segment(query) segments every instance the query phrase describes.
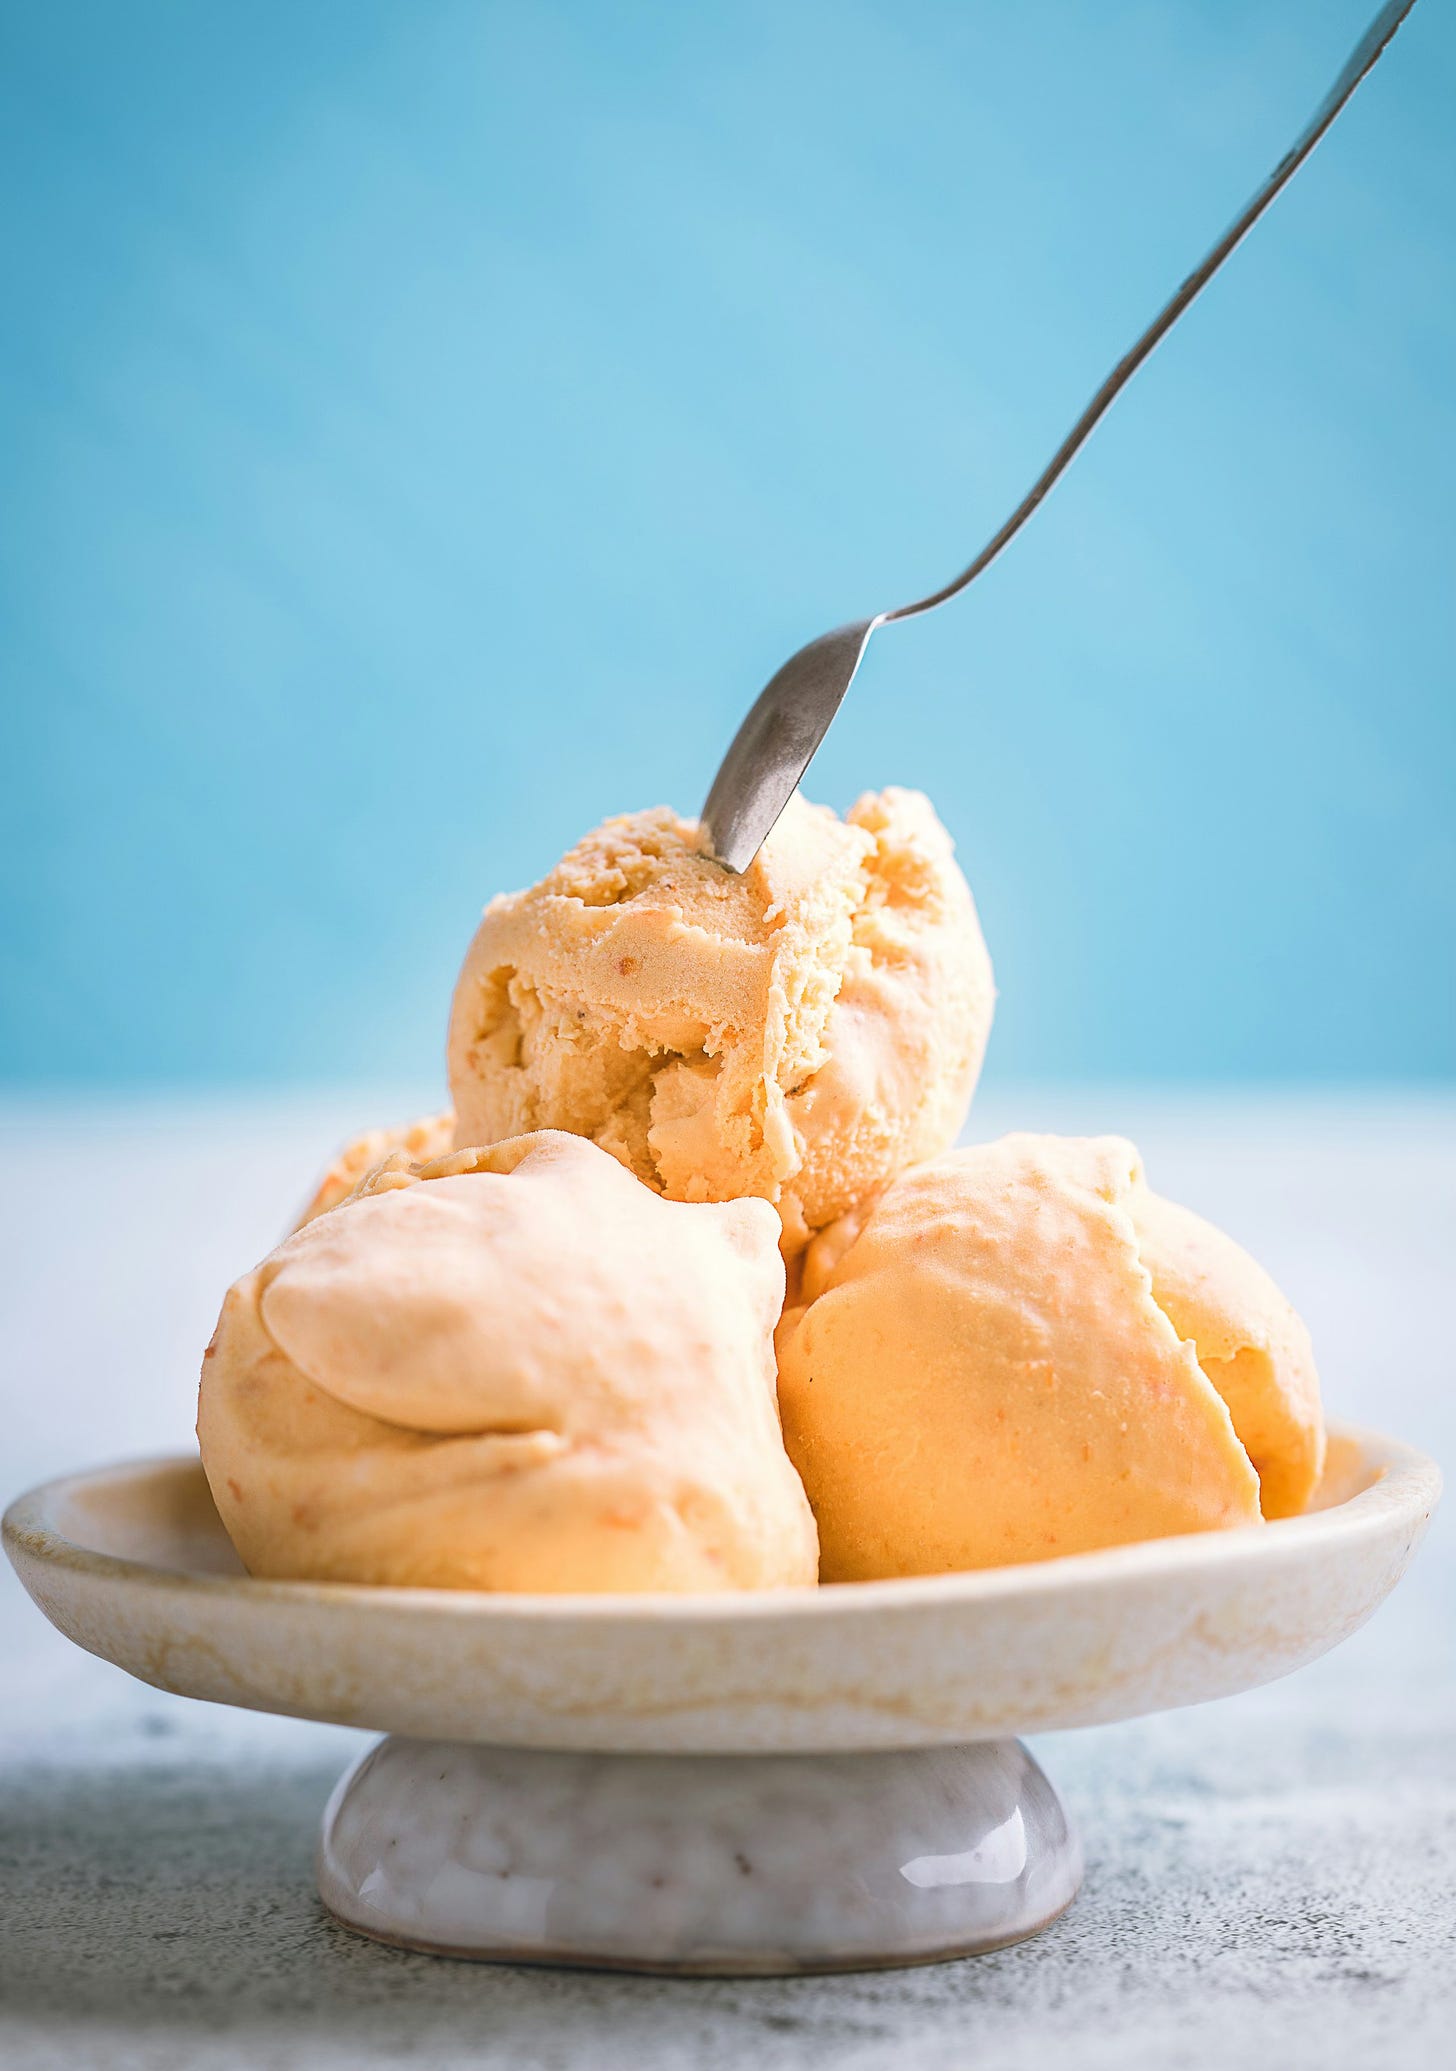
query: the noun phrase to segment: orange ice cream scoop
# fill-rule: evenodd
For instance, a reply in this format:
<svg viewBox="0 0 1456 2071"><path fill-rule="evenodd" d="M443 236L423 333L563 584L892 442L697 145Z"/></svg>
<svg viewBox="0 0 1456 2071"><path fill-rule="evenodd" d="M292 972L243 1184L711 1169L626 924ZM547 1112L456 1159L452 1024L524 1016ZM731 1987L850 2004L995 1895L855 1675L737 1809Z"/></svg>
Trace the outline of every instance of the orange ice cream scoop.
<svg viewBox="0 0 1456 2071"><path fill-rule="evenodd" d="M204 1466L222 1519L249 1570L258 1576L515 1591L717 1591L814 1582L818 1552L812 1516L779 1434L771 1337L785 1283L775 1213L761 1201L695 1206L663 1201L597 1147L565 1134L543 1133L421 1164L396 1151L340 1205L304 1225L229 1292L203 1368L197 1425Z"/></svg>
<svg viewBox="0 0 1456 2071"><path fill-rule="evenodd" d="M1223 1398L1154 1294L1134 1212L1145 1190L1135 1149L1116 1137L1084 1140L1021 1135L950 1153L899 1176L848 1232L829 1231L809 1249L804 1285L816 1298L784 1318L780 1333L780 1401L786 1442L819 1520L822 1581L866 1579L1033 1561L1134 1540L1259 1522L1259 1481Z"/></svg>
<svg viewBox="0 0 1456 2071"><path fill-rule="evenodd" d="M921 794L893 789L861 799L844 819L795 797L748 871L735 876L701 852L698 828L663 808L612 819L583 839L538 886L490 903L459 975L447 1052L458 1146L487 1144L532 1128L560 1128L593 1139L656 1191L683 1202L759 1197L780 1208L786 1253L909 1164L949 1147L963 1122L983 1057L995 999L991 968L971 897L944 829Z"/></svg>

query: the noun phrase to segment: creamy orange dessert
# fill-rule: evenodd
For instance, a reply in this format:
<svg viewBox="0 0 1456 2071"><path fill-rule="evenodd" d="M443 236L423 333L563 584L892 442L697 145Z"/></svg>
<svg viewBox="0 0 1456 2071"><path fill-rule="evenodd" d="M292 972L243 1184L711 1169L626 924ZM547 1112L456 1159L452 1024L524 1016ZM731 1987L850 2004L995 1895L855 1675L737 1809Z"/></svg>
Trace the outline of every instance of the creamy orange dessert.
<svg viewBox="0 0 1456 2071"><path fill-rule="evenodd" d="M490 902L459 973L447 1036L452 1111L361 1135L340 1151L291 1238L229 1292L200 1386L199 1439L218 1510L255 1574L498 1590L699 1591L858 1580L997 1565L1290 1516L1307 1506L1322 1473L1324 1429L1309 1334L1273 1282L1229 1237L1151 1190L1127 1141L1023 1136L953 1152L976 1085L994 1010L992 967L950 839L923 795L892 789L862 798L843 819L795 798L748 871L735 876L705 854L697 826L662 808L611 819L583 838L537 886Z"/></svg>
<svg viewBox="0 0 1456 2071"><path fill-rule="evenodd" d="M857 1221L825 1233L809 1251L804 1301L780 1325L780 1401L786 1441L820 1523L822 1580L853 1580L1036 1560L1146 1538L1259 1522L1263 1509L1278 1515L1303 1505L1319 1472L1324 1439L1308 1336L1276 1288L1229 1239L1148 1191L1135 1149L1123 1140L1016 1136L947 1154L900 1176Z"/></svg>
<svg viewBox="0 0 1456 2071"><path fill-rule="evenodd" d="M714 1591L813 1582L817 1550L813 1518L779 1435L771 1332L784 1299L777 1217L762 1201L693 1205L664 1201L592 1144L556 1132L419 1164L396 1152L345 1201L307 1223L229 1292L202 1372L198 1429L204 1465L221 1517L250 1572L261 1576L513 1591Z"/></svg>
<svg viewBox="0 0 1456 2071"><path fill-rule="evenodd" d="M748 871L734 876L702 853L697 826L663 809L612 819L583 839L539 885L490 903L459 975L447 1053L459 1146L488 1143L531 1128L556 1127L592 1138L656 1191L686 1202L758 1197L779 1206L788 1251L907 1165L949 1147L964 1121L984 1054L995 1000L991 968L972 900L944 829L922 794L894 789L861 799L844 819L795 797Z"/></svg>

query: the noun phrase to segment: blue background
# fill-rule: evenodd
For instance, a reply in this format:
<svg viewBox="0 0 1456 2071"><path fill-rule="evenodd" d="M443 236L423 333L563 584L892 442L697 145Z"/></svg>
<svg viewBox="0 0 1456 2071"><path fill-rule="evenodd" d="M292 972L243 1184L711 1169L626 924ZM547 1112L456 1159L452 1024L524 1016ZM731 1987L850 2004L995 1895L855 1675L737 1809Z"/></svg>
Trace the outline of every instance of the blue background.
<svg viewBox="0 0 1456 2071"><path fill-rule="evenodd" d="M964 562L1025 486L1104 371L1284 148L1346 55L1373 0L672 4L78 4L0 5L0 586L4 682L0 1074L18 1085L296 1082L434 1074L451 977L483 898L534 877L605 812L664 799L692 811L742 708L801 639L930 586ZM889 779L932 791L975 886L1003 994L991 1062L1002 1078L1443 1080L1456 1068L1452 477L1456 453L1456 26L1450 6L1423 0L1328 142L1117 408L1034 525L958 607L880 637L808 788L836 805Z"/></svg>

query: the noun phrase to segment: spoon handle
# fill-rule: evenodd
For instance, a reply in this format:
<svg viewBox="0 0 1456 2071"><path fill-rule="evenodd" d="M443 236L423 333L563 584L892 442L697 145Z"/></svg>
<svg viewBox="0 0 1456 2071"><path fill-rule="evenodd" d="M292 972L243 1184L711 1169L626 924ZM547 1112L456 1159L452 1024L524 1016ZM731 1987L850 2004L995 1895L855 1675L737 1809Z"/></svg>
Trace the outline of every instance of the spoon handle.
<svg viewBox="0 0 1456 2071"><path fill-rule="evenodd" d="M887 623L925 613L960 593L990 564L1033 513L1132 375L1144 362L1315 147L1377 60L1414 4L1414 0L1389 0L1372 22L1312 119L1246 206L1104 380L1033 486L965 570L934 593L883 614L875 623Z"/></svg>

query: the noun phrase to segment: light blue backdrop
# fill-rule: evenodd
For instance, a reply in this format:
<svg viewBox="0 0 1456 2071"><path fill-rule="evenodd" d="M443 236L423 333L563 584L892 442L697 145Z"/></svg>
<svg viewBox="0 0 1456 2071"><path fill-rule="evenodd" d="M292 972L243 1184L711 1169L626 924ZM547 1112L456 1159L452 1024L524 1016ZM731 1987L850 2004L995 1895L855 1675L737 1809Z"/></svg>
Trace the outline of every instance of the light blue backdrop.
<svg viewBox="0 0 1456 2071"><path fill-rule="evenodd" d="M741 708L799 640L947 576L1005 513L1112 360L1281 151L1344 57L1374 0L922 0L513 2L0 4L0 434L5 793L0 1072L22 1084L418 1077L434 1071L452 970L486 894L530 879L604 812L663 799L693 810ZM1422 0L1384 63L1265 225L1120 404L1034 526L965 602L878 642L810 786L837 805L887 779L931 790L974 882L1003 991L992 1062L1001 1077L1436 1079L1456 1068L1452 483L1456 450L1456 20L1444 0Z"/></svg>

